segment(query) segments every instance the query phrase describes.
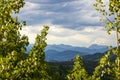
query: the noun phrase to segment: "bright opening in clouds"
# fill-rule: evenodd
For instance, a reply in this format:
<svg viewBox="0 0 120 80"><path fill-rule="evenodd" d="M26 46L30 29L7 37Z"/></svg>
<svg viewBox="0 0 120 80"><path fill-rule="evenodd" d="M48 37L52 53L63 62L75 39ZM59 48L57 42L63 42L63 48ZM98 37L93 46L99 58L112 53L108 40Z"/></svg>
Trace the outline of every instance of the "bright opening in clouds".
<svg viewBox="0 0 120 80"><path fill-rule="evenodd" d="M115 42L114 31L112 35L107 35L106 31L103 26L103 23L99 22L100 16L94 9L93 6L94 0L25 0L26 2L25 6L20 12L19 16L20 20L24 20L27 22L27 26L25 27L22 28L24 29L20 32L23 34L25 34L29 36L29 39L30 43L34 43L34 40L36 36L36 34L40 33L40 29L41 30L43 25L48 25L50 28L49 33L47 37L47 43L50 44L65 44L77 46L90 46L91 44L108 45L115 45Z"/></svg>

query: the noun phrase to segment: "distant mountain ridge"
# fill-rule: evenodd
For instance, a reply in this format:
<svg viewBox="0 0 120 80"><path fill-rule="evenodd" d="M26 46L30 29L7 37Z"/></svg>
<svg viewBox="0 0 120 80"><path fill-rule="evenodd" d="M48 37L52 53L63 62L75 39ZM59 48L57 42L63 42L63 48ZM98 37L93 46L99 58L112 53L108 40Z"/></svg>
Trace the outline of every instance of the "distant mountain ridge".
<svg viewBox="0 0 120 80"><path fill-rule="evenodd" d="M102 53L106 51L107 51L107 47L106 46L94 44L87 48L88 47L79 47L68 45L61 44L59 45L48 45L46 48L46 50L54 50L62 52L63 51L69 50L81 52L92 54L97 53L97 52Z"/></svg>
<svg viewBox="0 0 120 80"><path fill-rule="evenodd" d="M68 61L74 58L75 55L80 54L82 56L89 55L97 53L103 53L108 50L106 46L94 44L87 48L85 47L77 47L69 45L59 44L61 45L48 45L45 50L46 61ZM30 51L31 47L32 49L33 44L31 44L27 47L27 51Z"/></svg>
<svg viewBox="0 0 120 80"><path fill-rule="evenodd" d="M102 49L107 48L105 47L107 46L103 45L92 44L90 47L89 45L89 49Z"/></svg>

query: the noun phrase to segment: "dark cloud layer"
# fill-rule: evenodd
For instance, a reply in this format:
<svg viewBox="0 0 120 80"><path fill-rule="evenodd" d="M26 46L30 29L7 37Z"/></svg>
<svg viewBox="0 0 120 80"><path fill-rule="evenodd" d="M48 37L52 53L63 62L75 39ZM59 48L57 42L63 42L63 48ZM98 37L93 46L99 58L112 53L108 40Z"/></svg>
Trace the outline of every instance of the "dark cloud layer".
<svg viewBox="0 0 120 80"><path fill-rule="evenodd" d="M101 23L99 21L99 17L96 13L92 6L92 1L88 0L26 0L26 4L24 8L20 13L19 16L21 20L25 20L27 21L27 25L31 25L46 24L61 25L59 26L71 29L75 29L83 27L91 26L95 27L96 26L101 26Z"/></svg>
<svg viewBox="0 0 120 80"><path fill-rule="evenodd" d="M68 2L77 1L79 0L24 0L27 1L31 2L36 3L49 4L55 4Z"/></svg>

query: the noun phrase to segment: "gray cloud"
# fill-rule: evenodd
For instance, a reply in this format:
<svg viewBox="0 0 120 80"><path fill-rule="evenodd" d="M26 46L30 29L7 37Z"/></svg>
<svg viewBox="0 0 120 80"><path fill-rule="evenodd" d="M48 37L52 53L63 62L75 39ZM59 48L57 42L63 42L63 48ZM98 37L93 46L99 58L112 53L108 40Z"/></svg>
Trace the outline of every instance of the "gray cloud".
<svg viewBox="0 0 120 80"><path fill-rule="evenodd" d="M77 1L79 0L24 0L27 1L36 3L49 4L55 4L68 2Z"/></svg>
<svg viewBox="0 0 120 80"><path fill-rule="evenodd" d="M101 26L101 23L99 21L99 17L100 16L96 15L95 9L94 11L92 4L93 6L93 2L89 0L26 0L26 4L25 6L20 12L19 16L20 20L26 20L27 24L27 25L31 25L46 24L60 25L60 26L71 29L82 29L81 27L93 26L93 27L97 26Z"/></svg>
<svg viewBox="0 0 120 80"><path fill-rule="evenodd" d="M25 34L29 36L30 43L34 43L34 39L37 33L38 35L40 29L41 30L41 25L47 25L51 26L47 39L48 43L51 44L69 44L77 46L87 46L93 44L107 44L105 45L113 44L114 46L114 36L113 34L111 39L110 37L105 34L106 32L103 27L99 27L103 25L100 21L99 22L100 17L94 9L93 6L94 0L25 0L26 2L25 6L24 7L20 12L18 15L18 16L20 20L24 20L27 22L27 26L23 28L24 29L20 32L23 34ZM31 27L28 27L29 26Z"/></svg>

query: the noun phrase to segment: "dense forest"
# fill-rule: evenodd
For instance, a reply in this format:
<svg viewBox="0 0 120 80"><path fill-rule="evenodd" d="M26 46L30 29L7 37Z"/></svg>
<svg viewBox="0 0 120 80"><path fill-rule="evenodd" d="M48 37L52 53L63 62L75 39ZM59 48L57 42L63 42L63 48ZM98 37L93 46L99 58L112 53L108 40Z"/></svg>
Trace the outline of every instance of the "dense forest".
<svg viewBox="0 0 120 80"><path fill-rule="evenodd" d="M17 16L13 16L14 14L18 14L20 10L24 5L25 4L24 0L0 0L0 80L120 80L120 52L119 45L120 41L119 37L120 29L120 0L109 0L109 2L107 6L104 3L102 0L96 0L96 1L93 5L96 10L103 16L101 20L105 22L105 28L107 29L107 33L110 35L112 31L116 31L116 48L109 47L109 50L101 56L100 60L95 62L89 61L85 61L80 55L76 55L74 59L75 60L63 62L46 62L45 59L45 53L44 51L47 45L46 41L47 39L46 37L48 33L49 28L48 26L44 26L40 34L37 34L34 45L31 50L27 53L26 52L26 48L29 44L27 35L21 36L20 31L21 29L22 31L22 27L26 25L26 21L19 21L18 17ZM111 55L115 55L114 59L111 59ZM111 21L110 17L114 17ZM108 8L108 10L106 10L106 6Z"/></svg>

